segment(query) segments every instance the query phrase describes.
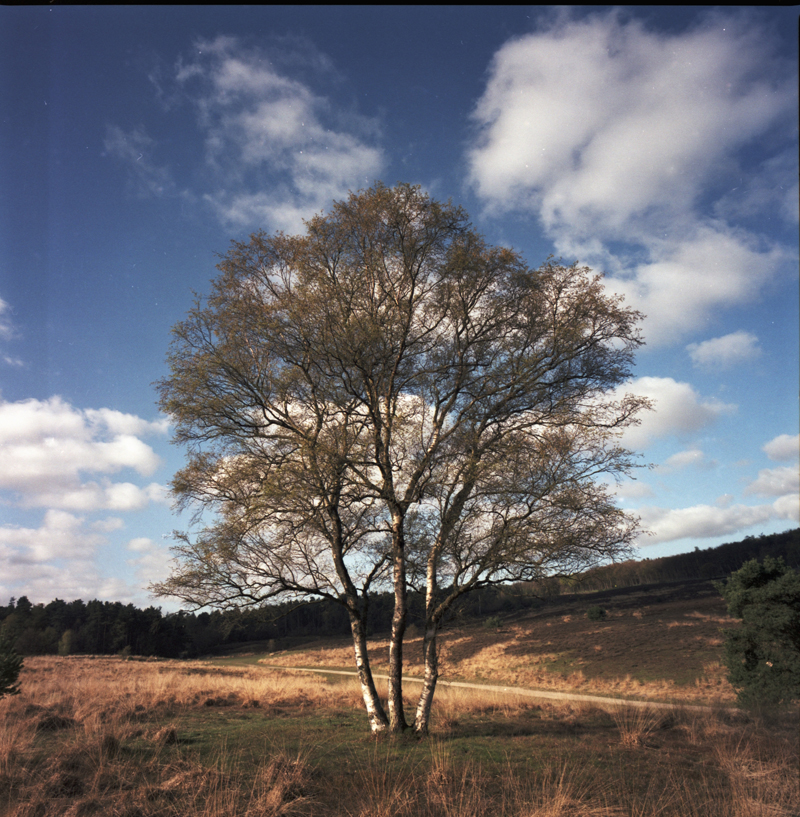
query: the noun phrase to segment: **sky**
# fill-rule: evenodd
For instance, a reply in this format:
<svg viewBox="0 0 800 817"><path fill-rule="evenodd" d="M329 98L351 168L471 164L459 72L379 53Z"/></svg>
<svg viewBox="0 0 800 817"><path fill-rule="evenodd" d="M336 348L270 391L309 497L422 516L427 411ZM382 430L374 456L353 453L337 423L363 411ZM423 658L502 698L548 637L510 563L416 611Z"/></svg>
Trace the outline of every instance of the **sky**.
<svg viewBox="0 0 800 817"><path fill-rule="evenodd" d="M153 382L165 376L170 330L208 289L221 254L256 230L302 232L304 220L374 182L419 184L435 198L461 204L490 243L513 247L535 268L551 255L604 272L606 286L646 315L641 327L646 341L626 390L651 397L655 406L625 438L644 466L616 489L620 505L643 520L636 558L654 558L800 525L798 193L798 10L778 7L204 7L5 7L0 12L0 604L25 594L33 603L84 598L177 608L146 589L168 575L172 533L190 524L172 510L168 484L184 460L156 403Z"/></svg>

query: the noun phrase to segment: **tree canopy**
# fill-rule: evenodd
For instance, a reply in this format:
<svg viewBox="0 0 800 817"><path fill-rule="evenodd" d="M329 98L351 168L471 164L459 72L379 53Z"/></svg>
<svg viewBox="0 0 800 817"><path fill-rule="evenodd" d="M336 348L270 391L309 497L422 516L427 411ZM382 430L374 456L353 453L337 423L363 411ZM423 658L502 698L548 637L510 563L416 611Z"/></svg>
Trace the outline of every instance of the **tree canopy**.
<svg viewBox="0 0 800 817"><path fill-rule="evenodd" d="M646 400L621 393L641 341L637 325L641 316L604 290L601 278L584 267L550 261L532 270L514 250L488 246L459 207L434 201L415 186L377 186L335 204L330 213L310 219L302 236L254 234L248 242L236 242L221 263L210 295L174 328L168 359L170 374L159 383L160 405L175 421L175 441L186 447L187 463L172 482L179 504L196 508L198 532L182 534L171 577L155 589L196 606L259 605L271 599L328 598L347 607L357 666L372 731L407 727L402 701L403 636L410 587L425 596L425 681L413 725L425 734L438 673L437 635L445 614L464 593L490 584L568 574L627 554L637 523L615 506L608 482L633 468L633 456L619 445L619 434L636 419ZM388 588L393 592L388 712L377 695L366 650L366 613L371 591Z"/></svg>

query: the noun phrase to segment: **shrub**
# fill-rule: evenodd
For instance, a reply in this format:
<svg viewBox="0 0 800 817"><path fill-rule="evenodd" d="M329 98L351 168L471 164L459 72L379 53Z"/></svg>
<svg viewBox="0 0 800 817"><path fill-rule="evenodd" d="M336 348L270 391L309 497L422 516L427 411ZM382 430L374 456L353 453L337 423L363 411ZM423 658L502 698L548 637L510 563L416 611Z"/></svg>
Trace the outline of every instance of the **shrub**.
<svg viewBox="0 0 800 817"><path fill-rule="evenodd" d="M726 631L725 656L730 682L738 690L738 702L743 705L781 705L800 699L800 573L786 566L782 559L766 557L762 564L755 560L748 561L725 582L716 585L728 605L729 614L743 621L738 629Z"/></svg>
<svg viewBox="0 0 800 817"><path fill-rule="evenodd" d="M15 651L9 641L4 638L0 637L0 699L7 695L15 695L19 693L18 677L23 665L23 660Z"/></svg>
<svg viewBox="0 0 800 817"><path fill-rule="evenodd" d="M608 613L604 609L596 605L591 607L587 611L587 618L592 621L600 621L605 619Z"/></svg>
<svg viewBox="0 0 800 817"><path fill-rule="evenodd" d="M494 615L486 618L483 623L483 626L488 629L496 629L500 627L502 623L502 619L498 616Z"/></svg>

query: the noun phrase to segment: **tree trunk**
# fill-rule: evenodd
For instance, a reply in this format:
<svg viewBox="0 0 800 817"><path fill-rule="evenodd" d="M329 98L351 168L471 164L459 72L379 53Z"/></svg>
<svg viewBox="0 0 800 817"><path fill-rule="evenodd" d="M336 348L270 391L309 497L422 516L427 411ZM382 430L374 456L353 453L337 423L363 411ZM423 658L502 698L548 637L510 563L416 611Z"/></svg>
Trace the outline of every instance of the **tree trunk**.
<svg viewBox="0 0 800 817"><path fill-rule="evenodd" d="M390 727L392 732L401 732L407 728L403 705L402 679L403 661L403 639L406 625L407 611L407 590L402 518L398 515L393 518L393 548L394 554L393 567L394 609L392 620L391 638L389 648L389 686L388 703Z"/></svg>
<svg viewBox="0 0 800 817"><path fill-rule="evenodd" d="M424 661L424 678L422 690L417 705L414 726L415 733L420 736L427 736L429 731L430 714L438 677L438 665L437 632L436 625L432 625L426 628L423 645Z"/></svg>
<svg viewBox="0 0 800 817"><path fill-rule="evenodd" d="M386 732L389 727L389 721L377 692L372 674L368 656L365 622L357 615L350 611L350 621L354 644L355 660L364 701L372 735Z"/></svg>

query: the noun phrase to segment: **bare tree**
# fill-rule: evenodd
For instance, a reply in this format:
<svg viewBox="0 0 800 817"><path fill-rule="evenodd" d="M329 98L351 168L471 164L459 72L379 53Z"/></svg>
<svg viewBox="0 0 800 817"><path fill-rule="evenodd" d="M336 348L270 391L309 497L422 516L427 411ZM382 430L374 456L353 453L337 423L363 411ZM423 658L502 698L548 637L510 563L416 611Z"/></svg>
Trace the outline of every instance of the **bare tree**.
<svg viewBox="0 0 800 817"><path fill-rule="evenodd" d="M162 407L176 422L176 440L188 447L189 463L173 482L179 500L215 512L215 520L194 540L184 538L171 579L155 589L194 604L260 603L278 596L333 598L348 608L362 688L373 731L406 729L402 695L403 644L409 587L425 593L425 681L414 721L416 731L426 734L438 675L437 636L444 614L464 593L489 584L574 572L626 553L637 525L614 506L604 481L628 472L634 463L617 439L647 402L631 396L614 397L630 373L641 315L624 307L587 268L549 263L533 271L512 250L488 247L458 207L433 201L414 186L377 186L336 204L330 215L311 219L303 236L255 234L248 243L236 243L223 261L211 297L175 329L169 360L172 374L159 384ZM387 713L376 695L366 651L365 612L371 591L388 583L394 593Z"/></svg>

